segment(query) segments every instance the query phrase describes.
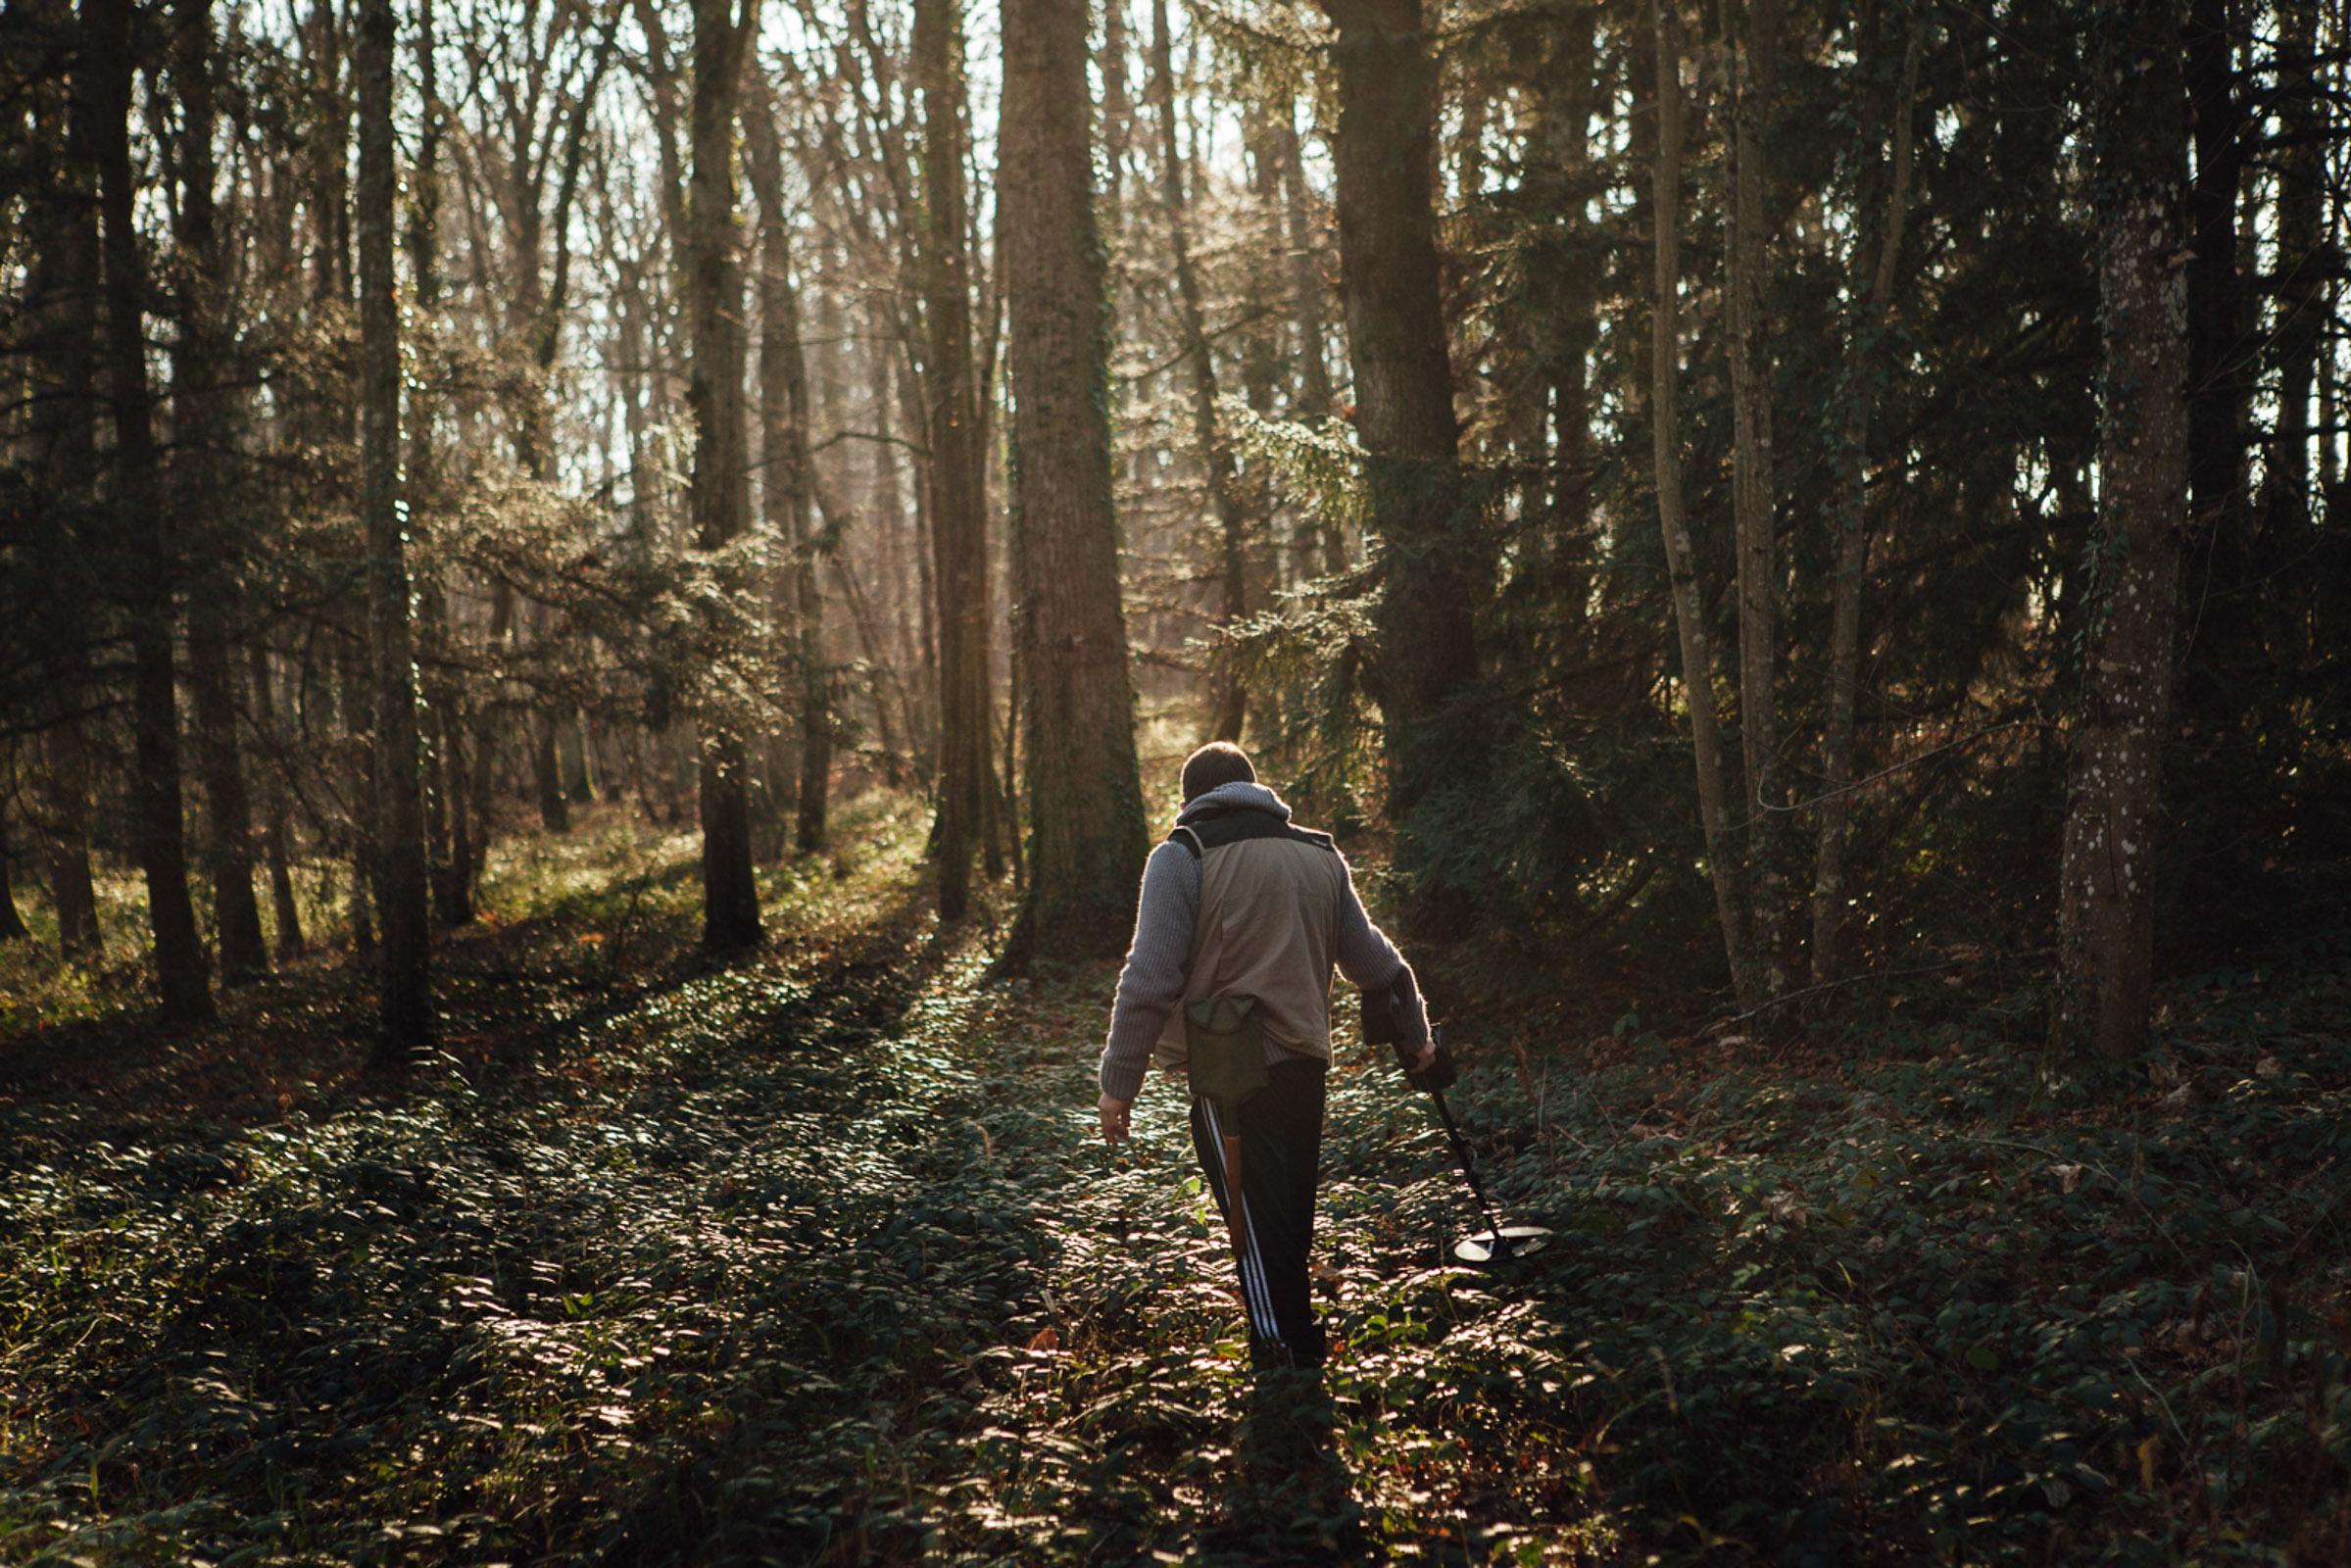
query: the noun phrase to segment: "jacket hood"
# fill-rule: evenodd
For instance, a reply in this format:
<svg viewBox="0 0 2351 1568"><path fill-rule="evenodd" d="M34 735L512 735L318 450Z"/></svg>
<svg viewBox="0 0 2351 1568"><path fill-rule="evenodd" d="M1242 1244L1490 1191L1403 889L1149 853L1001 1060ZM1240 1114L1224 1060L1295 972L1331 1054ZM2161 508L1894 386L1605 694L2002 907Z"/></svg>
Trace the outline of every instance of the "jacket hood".
<svg viewBox="0 0 2351 1568"><path fill-rule="evenodd" d="M1179 824L1222 809L1245 808L1266 812L1288 822L1292 816L1292 808L1269 788L1259 783L1236 781L1222 785L1185 804L1176 818Z"/></svg>

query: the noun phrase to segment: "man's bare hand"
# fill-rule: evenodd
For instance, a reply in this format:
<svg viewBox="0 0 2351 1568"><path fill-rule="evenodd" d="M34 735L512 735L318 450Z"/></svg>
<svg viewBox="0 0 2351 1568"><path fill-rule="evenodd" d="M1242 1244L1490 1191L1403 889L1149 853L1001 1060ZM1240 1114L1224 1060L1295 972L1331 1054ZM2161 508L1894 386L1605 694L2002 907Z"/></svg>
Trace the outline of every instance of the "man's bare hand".
<svg viewBox="0 0 2351 1568"><path fill-rule="evenodd" d="M1115 1099L1103 1093L1099 1099L1098 1105L1102 1134L1105 1144L1114 1147L1125 1141L1129 1134L1132 1101Z"/></svg>
<svg viewBox="0 0 2351 1568"><path fill-rule="evenodd" d="M1435 1064L1438 1055L1433 1042L1411 1060L1409 1071L1414 1074L1422 1073Z"/></svg>

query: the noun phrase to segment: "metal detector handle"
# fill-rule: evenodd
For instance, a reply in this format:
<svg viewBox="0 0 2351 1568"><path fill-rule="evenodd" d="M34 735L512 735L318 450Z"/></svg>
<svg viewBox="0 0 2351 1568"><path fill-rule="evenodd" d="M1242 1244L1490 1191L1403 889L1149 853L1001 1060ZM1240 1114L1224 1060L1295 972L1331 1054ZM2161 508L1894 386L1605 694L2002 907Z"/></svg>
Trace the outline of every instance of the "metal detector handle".
<svg viewBox="0 0 2351 1568"><path fill-rule="evenodd" d="M1458 1077L1439 1027L1430 1025L1430 1042L1437 1052L1436 1060L1425 1071L1415 1072L1410 1064L1415 1054L1404 1045L1396 1025L1396 999L1393 988L1362 993L1360 1010L1362 1040L1368 1045L1389 1044L1395 1051L1399 1067L1413 1087L1435 1093L1452 1085Z"/></svg>
<svg viewBox="0 0 2351 1568"><path fill-rule="evenodd" d="M1435 1059L1426 1069L1415 1072L1411 1065L1413 1054L1400 1039L1392 1041L1399 1066L1414 1088L1437 1094L1457 1082L1457 1072L1449 1050L1444 1042L1441 1028L1432 1025L1430 1033L1431 1043L1435 1050Z"/></svg>

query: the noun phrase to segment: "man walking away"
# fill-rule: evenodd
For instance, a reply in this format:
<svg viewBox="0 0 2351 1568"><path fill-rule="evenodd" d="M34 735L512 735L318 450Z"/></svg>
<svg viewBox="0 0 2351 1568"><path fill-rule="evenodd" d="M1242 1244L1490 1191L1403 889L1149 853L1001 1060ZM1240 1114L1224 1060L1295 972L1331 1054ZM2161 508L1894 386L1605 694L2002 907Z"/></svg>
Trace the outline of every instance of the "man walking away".
<svg viewBox="0 0 2351 1568"><path fill-rule="evenodd" d="M1147 861L1133 941L1119 983L1100 1074L1099 1113L1105 1143L1121 1143L1149 1060L1191 1079L1191 1125L1201 1167L1231 1229L1254 1365L1319 1367L1327 1345L1306 1285L1331 1040L1329 999L1333 966L1367 993L1366 1005L1387 1004L1416 1072L1435 1058L1413 971L1364 911L1344 858L1328 835L1292 826L1290 807L1257 781L1249 756L1230 743L1214 742L1192 754L1182 768L1183 805L1172 832ZM1250 1084L1236 1092L1221 1061L1212 1079L1192 1058L1197 1044L1204 1059L1214 1038L1220 1050L1245 1041ZM1228 1164L1240 1168L1238 1213L1228 1190Z"/></svg>

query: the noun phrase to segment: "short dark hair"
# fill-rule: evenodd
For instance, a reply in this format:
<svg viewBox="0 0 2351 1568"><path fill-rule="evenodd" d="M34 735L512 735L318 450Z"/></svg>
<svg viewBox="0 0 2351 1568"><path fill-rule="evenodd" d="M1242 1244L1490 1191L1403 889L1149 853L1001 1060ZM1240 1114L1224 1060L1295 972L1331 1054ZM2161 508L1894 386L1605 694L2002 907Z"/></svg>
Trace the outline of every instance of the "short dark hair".
<svg viewBox="0 0 2351 1568"><path fill-rule="evenodd" d="M1229 742L1213 741L1194 752L1184 762L1181 775L1182 800L1189 803L1227 783L1256 781L1256 773L1249 757L1241 748Z"/></svg>

